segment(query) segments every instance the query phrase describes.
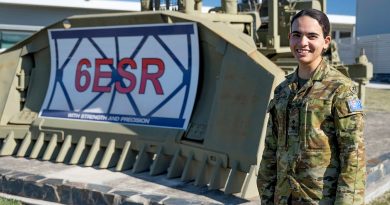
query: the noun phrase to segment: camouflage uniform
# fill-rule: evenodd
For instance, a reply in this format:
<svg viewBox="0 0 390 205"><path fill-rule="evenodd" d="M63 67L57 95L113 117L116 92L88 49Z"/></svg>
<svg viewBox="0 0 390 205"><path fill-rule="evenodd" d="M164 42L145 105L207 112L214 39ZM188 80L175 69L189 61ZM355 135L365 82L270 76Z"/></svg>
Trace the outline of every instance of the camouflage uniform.
<svg viewBox="0 0 390 205"><path fill-rule="evenodd" d="M324 60L316 70L313 76L298 91L298 82L297 71L289 75L286 80L277 87L274 94L274 99L270 102L269 109L270 116L264 150L257 182L262 204L288 204L289 196L292 204L364 204L365 176L365 154L363 138L363 114L360 102L356 95L356 90L353 82L331 66Z"/></svg>

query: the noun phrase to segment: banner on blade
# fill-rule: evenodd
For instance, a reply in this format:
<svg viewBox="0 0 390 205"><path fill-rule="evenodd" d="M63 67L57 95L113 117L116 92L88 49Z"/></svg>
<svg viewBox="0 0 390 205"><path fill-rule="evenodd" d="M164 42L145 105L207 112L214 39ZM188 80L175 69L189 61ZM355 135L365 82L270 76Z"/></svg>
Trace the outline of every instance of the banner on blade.
<svg viewBox="0 0 390 205"><path fill-rule="evenodd" d="M57 29L49 30L49 37L51 57L51 70L50 81L45 100L40 112L40 117L132 124L186 129L193 109L197 89L199 70L199 52L197 28L195 23L187 23L183 24L163 24L111 27L78 28L70 29Z"/></svg>

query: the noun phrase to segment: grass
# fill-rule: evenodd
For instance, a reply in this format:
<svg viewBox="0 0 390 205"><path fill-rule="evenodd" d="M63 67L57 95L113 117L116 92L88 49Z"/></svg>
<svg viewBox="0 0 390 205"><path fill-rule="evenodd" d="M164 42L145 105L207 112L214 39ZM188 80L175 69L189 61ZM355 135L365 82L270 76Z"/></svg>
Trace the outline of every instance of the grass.
<svg viewBox="0 0 390 205"><path fill-rule="evenodd" d="M2 198L0 196L0 205L21 205L21 203L19 201L10 199Z"/></svg>
<svg viewBox="0 0 390 205"><path fill-rule="evenodd" d="M365 110L367 111L386 112L390 112L390 90L388 89L382 89L366 88L366 93ZM377 198L368 204L366 205L390 205L390 191L389 191Z"/></svg>
<svg viewBox="0 0 390 205"><path fill-rule="evenodd" d="M390 191L387 192L381 196L377 198L368 204L366 205L390 205Z"/></svg>
<svg viewBox="0 0 390 205"><path fill-rule="evenodd" d="M365 108L366 111L374 111L381 112L385 111L386 112L390 112L390 89L382 89L366 88Z"/></svg>

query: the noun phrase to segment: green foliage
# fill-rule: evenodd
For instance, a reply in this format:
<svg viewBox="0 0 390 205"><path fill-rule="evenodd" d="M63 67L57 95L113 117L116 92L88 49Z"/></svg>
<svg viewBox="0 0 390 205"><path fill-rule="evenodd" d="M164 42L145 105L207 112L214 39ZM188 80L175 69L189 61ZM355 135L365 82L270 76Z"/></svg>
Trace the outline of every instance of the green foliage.
<svg viewBox="0 0 390 205"><path fill-rule="evenodd" d="M385 194L378 198L372 201L371 203L367 204L368 205L390 205L390 193L389 191L385 193Z"/></svg>
<svg viewBox="0 0 390 205"><path fill-rule="evenodd" d="M366 111L390 111L390 101L390 89L380 89L366 88L366 96L365 101L366 99L366 105L365 107Z"/></svg>
<svg viewBox="0 0 390 205"><path fill-rule="evenodd" d="M15 200L2 198L0 196L0 205L21 205L21 203L19 201Z"/></svg>

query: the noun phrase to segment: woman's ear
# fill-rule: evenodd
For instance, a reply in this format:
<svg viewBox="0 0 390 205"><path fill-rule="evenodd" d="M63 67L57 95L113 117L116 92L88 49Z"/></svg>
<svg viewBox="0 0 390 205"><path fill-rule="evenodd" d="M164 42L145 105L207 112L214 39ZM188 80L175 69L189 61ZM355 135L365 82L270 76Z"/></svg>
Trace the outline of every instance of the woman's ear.
<svg viewBox="0 0 390 205"><path fill-rule="evenodd" d="M325 37L325 43L324 50L327 50L329 48L331 40L331 35L330 37L329 35Z"/></svg>

